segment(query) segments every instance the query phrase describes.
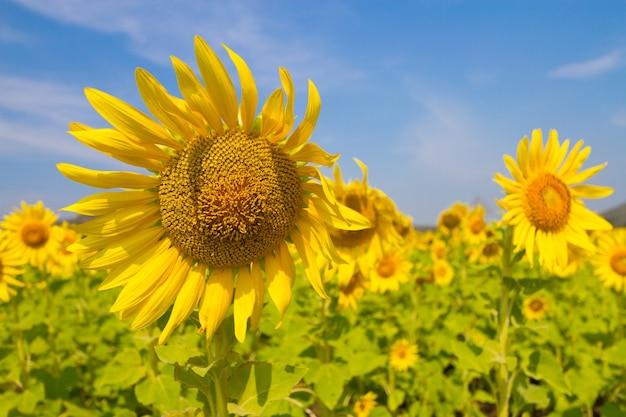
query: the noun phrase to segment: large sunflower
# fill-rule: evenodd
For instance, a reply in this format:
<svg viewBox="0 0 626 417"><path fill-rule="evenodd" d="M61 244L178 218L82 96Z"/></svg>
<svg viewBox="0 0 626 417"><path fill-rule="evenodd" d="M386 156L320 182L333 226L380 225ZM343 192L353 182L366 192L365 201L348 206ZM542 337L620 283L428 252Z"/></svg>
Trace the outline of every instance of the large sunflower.
<svg viewBox="0 0 626 417"><path fill-rule="evenodd" d="M124 286L111 309L123 318L134 317L131 328L141 328L153 322L173 306L169 319L159 339L161 345L200 302L199 321L208 341L234 304L235 337L241 342L245 337L249 318L253 329L258 326L266 289L282 316L290 301L295 268L287 243L294 245L302 260L306 275L317 292L325 297L315 255L320 253L333 261L342 261L334 250L327 231L327 224L355 231L368 226L366 219L336 202L316 164L331 166L337 159L309 141L319 114L321 102L315 85L309 81L308 105L303 120L294 130L294 86L288 72L283 67L279 70L282 87L270 94L257 117L257 89L251 72L244 60L225 47L238 72L242 95L239 101L232 81L222 62L201 37L195 37L195 51L203 84L188 66L177 58L172 59L182 99L173 96L151 75L141 68L135 72L138 88L147 108L157 120L153 119L125 102L96 89L86 89L87 100L114 128L98 129L72 123L70 133L81 142L128 164L152 171L148 175L132 172L101 172L67 164L58 164L59 170L70 179L98 188L124 188L118 192L101 192L87 197L64 209L83 215L98 217L75 228L86 236L70 247L73 251L97 253L80 262L84 268L111 270L100 289Z"/></svg>
<svg viewBox="0 0 626 417"><path fill-rule="evenodd" d="M506 211L502 219L504 223L514 226L513 242L517 251L525 250L527 257L532 267L535 252L539 252L539 263L550 271L556 268L564 268L567 264L567 243L592 251L596 249L585 231L611 229L611 224L595 213L586 208L580 198L598 198L610 195L613 190L608 187L579 184L588 179L602 169L607 163L579 171L591 151L589 146L583 148L583 140L578 141L568 154L569 140L559 144L557 130L551 130L545 149L542 140L542 131L538 129L533 131L530 143L526 135L520 142L517 149L517 161L509 155L504 155L504 162L514 179L509 179L496 172L494 181L503 187L507 195L497 203Z"/></svg>
<svg viewBox="0 0 626 417"><path fill-rule="evenodd" d="M7 238L13 240L17 250L21 255L25 263L37 268L44 268L46 263L50 257L56 256L59 246L59 231L54 226L57 220L57 216L49 209L45 207L41 201L33 205L29 205L25 202L21 202L21 210L17 208L11 213L4 217L4 221L0 223L0 227L8 231Z"/></svg>

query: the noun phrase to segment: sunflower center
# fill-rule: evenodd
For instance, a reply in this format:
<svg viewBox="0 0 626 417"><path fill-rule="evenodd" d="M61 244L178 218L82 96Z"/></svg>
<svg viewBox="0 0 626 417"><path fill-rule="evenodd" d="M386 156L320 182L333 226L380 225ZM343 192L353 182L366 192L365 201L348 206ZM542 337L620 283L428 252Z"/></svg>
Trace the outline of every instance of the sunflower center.
<svg viewBox="0 0 626 417"><path fill-rule="evenodd" d="M483 247L482 251L483 255L488 256L486 257L491 257L499 254L500 248L498 244L494 242L490 242Z"/></svg>
<svg viewBox="0 0 626 417"><path fill-rule="evenodd" d="M626 247L620 247L613 253L610 259L610 264L613 271L622 276L626 276Z"/></svg>
<svg viewBox="0 0 626 417"><path fill-rule="evenodd" d="M461 219L457 214L453 213L447 213L443 215L441 222L447 229L452 230L456 228L460 223Z"/></svg>
<svg viewBox="0 0 626 417"><path fill-rule="evenodd" d="M378 275L383 278L388 278L394 275L396 268L396 263L391 259L387 258L383 258L379 263L377 270Z"/></svg>
<svg viewBox="0 0 626 417"><path fill-rule="evenodd" d="M161 174L161 182L158 191L163 226L177 245L190 256L208 265L219 268L245 265L270 253L293 229L302 201L300 179L294 162L287 155L263 138L236 131L223 134L197 138L189 143L184 151L170 161Z"/></svg>
<svg viewBox="0 0 626 417"><path fill-rule="evenodd" d="M535 312L538 312L543 311L544 307L544 303L542 300L538 299L533 299L529 304L530 309Z"/></svg>
<svg viewBox="0 0 626 417"><path fill-rule="evenodd" d="M49 229L44 225L37 222L32 222L27 224L22 228L21 233L22 241L28 246L32 248L39 248L45 245L49 238Z"/></svg>
<svg viewBox="0 0 626 417"><path fill-rule="evenodd" d="M566 184L553 174L547 173L543 173L528 185L522 197L522 205L524 212L530 223L540 230L547 232L557 232L563 229L566 225L569 219L572 198L569 189Z"/></svg>
<svg viewBox="0 0 626 417"><path fill-rule="evenodd" d="M470 219L469 224L469 229L472 234L477 235L484 229L485 225L485 223L483 219L479 217L474 217Z"/></svg>
<svg viewBox="0 0 626 417"><path fill-rule="evenodd" d="M350 248L358 246L367 242L374 236L376 229L377 212L373 202L361 193L350 191L343 198L339 199L339 202L363 215L370 221L373 226L362 230L354 231L350 231L332 228L329 229L330 235L334 245L343 248Z"/></svg>

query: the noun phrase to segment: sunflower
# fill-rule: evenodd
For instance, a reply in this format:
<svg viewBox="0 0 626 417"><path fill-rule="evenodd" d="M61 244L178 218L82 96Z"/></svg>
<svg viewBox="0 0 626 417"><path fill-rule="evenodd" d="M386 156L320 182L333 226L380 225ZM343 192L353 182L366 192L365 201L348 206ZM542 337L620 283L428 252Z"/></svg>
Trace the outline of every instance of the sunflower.
<svg viewBox="0 0 626 417"><path fill-rule="evenodd" d="M334 169L334 182L331 183L336 197L339 202L361 214L370 221L370 227L357 230L348 230L337 228L330 228L330 234L332 241L340 254L353 268L344 274L351 276L357 271L367 274L372 268L374 264L382 255L383 244L397 245L402 240L393 223L398 217L397 211L394 202L380 190L370 187L368 183L367 166L355 157L355 161L363 172L363 181L355 180L345 184L338 164Z"/></svg>
<svg viewBox="0 0 626 417"><path fill-rule="evenodd" d="M346 282L339 281L338 310L345 310L351 307L354 311L358 311L357 300L363 297L364 291L367 286L367 283L363 275L360 271L356 271Z"/></svg>
<svg viewBox="0 0 626 417"><path fill-rule="evenodd" d="M50 257L54 257L57 253L59 245L59 231L54 228L57 217L51 210L45 207L41 201L33 205L29 205L25 202L21 202L21 209L15 208L13 212L4 217L4 221L0 223L0 227L9 232L7 238L13 240L16 245L16 249L24 259L24 263L27 263L36 268L43 268Z"/></svg>
<svg viewBox="0 0 626 417"><path fill-rule="evenodd" d="M436 285L441 286L445 286L449 285L454 277L454 270L447 260L436 260L432 266L432 270L433 280Z"/></svg>
<svg viewBox="0 0 626 417"><path fill-rule="evenodd" d="M400 248L396 248L386 247L382 256L376 263L369 274L370 280L370 289L375 292L384 293L388 291L398 291L400 284L408 281L412 266L411 262L407 259L404 251Z"/></svg>
<svg viewBox="0 0 626 417"><path fill-rule="evenodd" d="M87 100L113 127L101 129L71 123L69 132L80 142L130 165L146 169L149 173L96 171L68 164L58 164L59 170L68 178L97 188L122 188L122 191L101 192L84 198L64 209L96 218L75 227L85 237L70 247L74 252L97 252L79 263L84 268L110 270L100 289L124 286L111 310L124 318L133 317L131 329L142 328L152 323L173 305L168 321L159 339L160 344L165 343L172 331L188 317L199 303L199 321L208 343L233 304L235 337L244 341L250 318L252 330L258 326L266 289L282 317L290 301L295 269L288 245L294 245L302 260L306 275L319 295L325 297L315 254L320 253L332 261L341 262L328 236L327 225L356 231L370 225L364 217L337 203L319 169L319 165L331 166L339 156L327 153L309 140L318 119L321 103L316 86L310 80L307 109L302 121L294 130L294 87L290 74L281 67L279 71L282 87L270 94L257 116L258 94L252 74L245 61L228 48L224 46L238 73L242 96L239 102L233 82L223 63L202 38L195 37L195 51L202 83L185 63L173 56L172 61L182 98L173 96L147 71L137 68L136 81L143 101L156 120L117 98L92 88L85 89Z"/></svg>
<svg viewBox="0 0 626 417"><path fill-rule="evenodd" d="M8 236L8 232L2 230L0 233L0 301L7 302L17 293L11 286L19 287L23 287L25 284L15 278L23 272L24 260L16 246L15 241Z"/></svg>
<svg viewBox="0 0 626 417"><path fill-rule="evenodd" d="M393 343L390 349L390 365L397 371L404 371L410 368L417 361L418 357L417 353L418 349L416 345L410 343L405 339L400 339Z"/></svg>
<svg viewBox="0 0 626 417"><path fill-rule="evenodd" d="M598 239L599 250L591 262L595 265L594 273L606 288L613 288L617 291L626 291L626 229L620 228L612 231L612 233Z"/></svg>
<svg viewBox="0 0 626 417"><path fill-rule="evenodd" d="M596 249L585 231L592 230L611 230L611 224L597 214L586 208L580 198L598 198L610 195L613 190L607 187L580 184L601 170L607 163L579 171L591 151L590 147L582 148L583 140L578 141L568 154L569 140L559 144L557 130L551 130L545 149L542 140L542 131L538 129L533 131L530 143L526 135L520 142L517 149L517 161L507 154L503 160L514 179L509 179L496 172L494 181L504 188L506 196L497 202L506 211L501 221L514 227L513 243L516 251L524 250L532 268L534 253L539 252L539 263L550 271L557 267L564 268L567 264L567 242L592 252Z"/></svg>
<svg viewBox="0 0 626 417"><path fill-rule="evenodd" d="M376 400L378 395L371 391L359 397L354 405L353 410L357 417L365 417L369 416L370 412L375 408L377 404Z"/></svg>
<svg viewBox="0 0 626 417"><path fill-rule="evenodd" d="M537 296L533 296L525 299L523 303L523 313L527 320L537 320L541 318L548 310L548 302L545 297Z"/></svg>
<svg viewBox="0 0 626 417"><path fill-rule="evenodd" d="M469 209L467 205L456 201L452 206L441 212L438 218L437 225L439 230L446 235L454 233L459 230L465 217L466 217Z"/></svg>
<svg viewBox="0 0 626 417"><path fill-rule="evenodd" d="M463 240L466 244L473 245L482 244L485 240L489 226L485 221L485 209L482 205L477 205L470 210L466 218L462 228Z"/></svg>
<svg viewBox="0 0 626 417"><path fill-rule="evenodd" d="M50 257L46 263L46 271L52 275L64 278L69 278L73 275L78 264L78 258L77 254L70 251L67 248L79 239L78 234L72 229L67 221L63 221L61 225L56 225L52 226L56 238L59 239L57 247L57 252L54 256Z"/></svg>

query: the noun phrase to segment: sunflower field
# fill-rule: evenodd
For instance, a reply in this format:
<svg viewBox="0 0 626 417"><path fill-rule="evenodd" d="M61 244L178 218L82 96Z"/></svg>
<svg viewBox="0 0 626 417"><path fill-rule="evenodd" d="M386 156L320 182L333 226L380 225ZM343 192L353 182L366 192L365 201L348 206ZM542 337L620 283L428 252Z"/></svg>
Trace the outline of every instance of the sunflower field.
<svg viewBox="0 0 626 417"><path fill-rule="evenodd" d="M310 142L322 104L314 84L310 81L306 113L295 126L293 82L287 69L279 69L281 86L268 97L257 114L258 96L252 73L243 59L226 47L238 74L239 95L223 63L201 37L195 38L195 49L200 77L184 62L172 59L181 94L172 96L150 73L140 69L136 72L138 89L151 116L117 98L95 89L86 89L87 100L110 126L94 128L72 121L69 133L79 142L133 167L127 172L97 171L62 162L57 167L68 179L101 189L62 210L76 214L73 221L58 222L59 216L40 202L22 203L0 221L0 365L0 416L126 417L141 416L339 416L614 417L626 415L626 341L625 337L626 229L616 228L585 206L583 199L606 197L613 189L584 183L605 166L583 167L592 149L581 142L560 141L554 129L545 138L539 128L519 142L514 156L504 155L505 174L495 173L493 180L502 187L499 219L486 219L485 207L457 202L441 212L436 227L418 230L383 191L371 186L366 164L355 158L363 177L344 181L340 167L345 161ZM320 167L331 168L332 178L326 177Z"/></svg>

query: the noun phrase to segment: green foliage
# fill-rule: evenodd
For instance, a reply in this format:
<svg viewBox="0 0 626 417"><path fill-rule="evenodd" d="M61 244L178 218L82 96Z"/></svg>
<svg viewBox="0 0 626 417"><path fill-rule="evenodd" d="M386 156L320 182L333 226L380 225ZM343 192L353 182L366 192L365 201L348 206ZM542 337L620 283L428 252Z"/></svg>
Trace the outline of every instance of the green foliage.
<svg viewBox="0 0 626 417"><path fill-rule="evenodd" d="M376 404L368 416L493 416L502 399L501 382L505 374L510 416L588 416L613 417L626 415L626 343L623 326L622 296L603 289L587 264L567 279L550 276L519 261L510 275L502 280L498 264L480 265L468 261L463 244L447 242L452 247L447 258L456 273L451 285L435 286L432 281L416 279L431 262L429 251L413 248L411 278L396 291L379 294L366 290L355 311L338 309L338 283L329 280L325 285L332 299L323 301L315 294L299 269L291 304L278 329L279 313L268 300L258 331L250 331L244 344L234 343L232 315L218 328L211 347L204 346L204 338L197 335L197 318L193 317L173 334L166 346L155 346L157 335L167 316L143 331L129 331L128 323L107 312L117 291L96 291L104 276L77 271L71 279L51 278L33 269L21 278L28 284L8 303L0 305L0 319L7 324L0 329L0 417L33 416L95 416L118 417L144 416L199 417L227 414L246 416L352 416L358 399L370 391L376 395ZM390 365L391 345L402 338L417 346L418 360L405 371L398 371ZM524 314L523 299L537 295L547 298L550 309L538 320L529 320ZM510 321L503 342L501 308L509 307Z"/></svg>

